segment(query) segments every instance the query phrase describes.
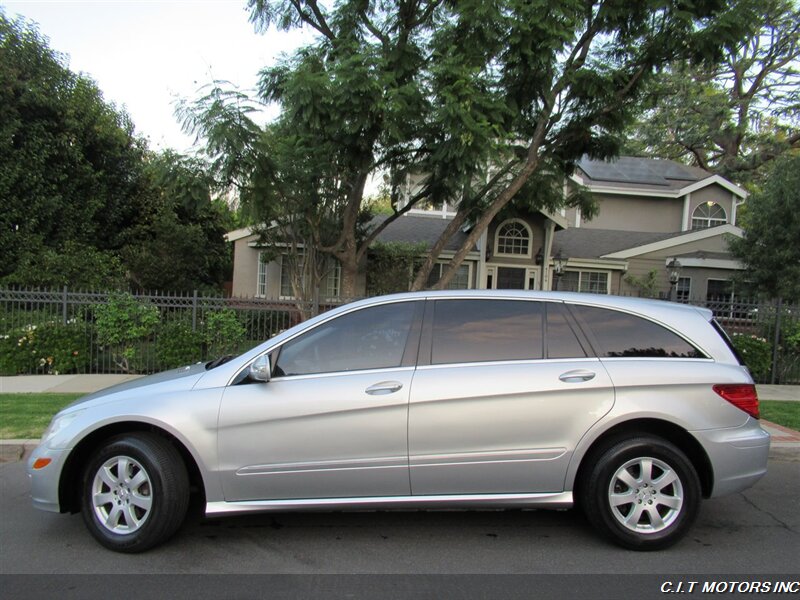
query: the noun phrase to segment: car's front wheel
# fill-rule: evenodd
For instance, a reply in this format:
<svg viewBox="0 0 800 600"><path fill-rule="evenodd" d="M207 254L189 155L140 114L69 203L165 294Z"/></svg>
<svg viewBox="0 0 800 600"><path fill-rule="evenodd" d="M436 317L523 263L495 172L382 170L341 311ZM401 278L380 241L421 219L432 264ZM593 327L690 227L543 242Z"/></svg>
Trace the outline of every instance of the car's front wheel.
<svg viewBox="0 0 800 600"><path fill-rule="evenodd" d="M83 519L93 536L106 547L119 552L141 552L165 541L175 533L185 518L189 496L189 484L186 469L178 451L168 441L157 435L148 433L136 433L113 438L104 444L91 459L84 473L82 504Z"/></svg>
<svg viewBox="0 0 800 600"><path fill-rule="evenodd" d="M677 542L689 529L698 514L701 492L697 472L684 453L674 445L660 438L640 437L617 443L600 453L590 472L589 480L583 487L582 505L589 521L605 535L624 547L639 550L653 550L667 547Z"/></svg>

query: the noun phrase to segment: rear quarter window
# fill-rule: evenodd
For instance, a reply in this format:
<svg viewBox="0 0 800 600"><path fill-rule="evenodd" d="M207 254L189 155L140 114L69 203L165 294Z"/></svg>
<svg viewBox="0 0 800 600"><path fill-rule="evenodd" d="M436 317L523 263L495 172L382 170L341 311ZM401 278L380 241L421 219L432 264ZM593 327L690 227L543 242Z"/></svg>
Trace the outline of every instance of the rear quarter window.
<svg viewBox="0 0 800 600"><path fill-rule="evenodd" d="M615 310L579 305L571 305L570 309L590 339L600 357L707 358L704 354L694 346L678 335L662 326L643 318Z"/></svg>

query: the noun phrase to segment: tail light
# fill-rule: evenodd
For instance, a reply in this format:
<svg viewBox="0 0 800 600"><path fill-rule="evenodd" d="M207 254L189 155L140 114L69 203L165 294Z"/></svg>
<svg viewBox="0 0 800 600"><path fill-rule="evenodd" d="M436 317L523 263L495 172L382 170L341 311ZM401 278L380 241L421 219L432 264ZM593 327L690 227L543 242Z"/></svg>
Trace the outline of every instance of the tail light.
<svg viewBox="0 0 800 600"><path fill-rule="evenodd" d="M724 399L753 417L759 419L759 403L755 385L751 384L718 384L713 386L713 390Z"/></svg>

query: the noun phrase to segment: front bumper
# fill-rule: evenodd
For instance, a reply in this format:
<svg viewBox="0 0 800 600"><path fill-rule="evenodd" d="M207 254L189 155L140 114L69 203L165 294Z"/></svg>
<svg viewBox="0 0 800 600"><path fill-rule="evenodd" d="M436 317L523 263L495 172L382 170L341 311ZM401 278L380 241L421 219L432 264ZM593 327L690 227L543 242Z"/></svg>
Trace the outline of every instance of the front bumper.
<svg viewBox="0 0 800 600"><path fill-rule="evenodd" d="M69 449L52 449L43 444L33 451L27 463L27 472L30 480L32 501L34 507L43 510L53 512L62 512L59 501L59 485L61 473L69 453ZM41 458L50 459L51 462L41 469L33 469L34 463Z"/></svg>
<svg viewBox="0 0 800 600"><path fill-rule="evenodd" d="M770 444L770 435L761 428L758 420L750 418L741 427L691 432L703 446L710 460L713 469L714 483L711 497L717 497L739 492L752 486L766 473Z"/></svg>

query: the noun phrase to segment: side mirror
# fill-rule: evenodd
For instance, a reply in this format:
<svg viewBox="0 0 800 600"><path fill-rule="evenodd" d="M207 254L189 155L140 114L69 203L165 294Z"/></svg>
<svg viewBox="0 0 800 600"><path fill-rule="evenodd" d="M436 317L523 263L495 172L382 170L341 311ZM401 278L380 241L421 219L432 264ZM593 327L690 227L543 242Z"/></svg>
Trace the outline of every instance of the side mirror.
<svg viewBox="0 0 800 600"><path fill-rule="evenodd" d="M252 381L263 382L269 382L271 375L271 368L269 356L264 353L251 363L249 370L249 377Z"/></svg>

